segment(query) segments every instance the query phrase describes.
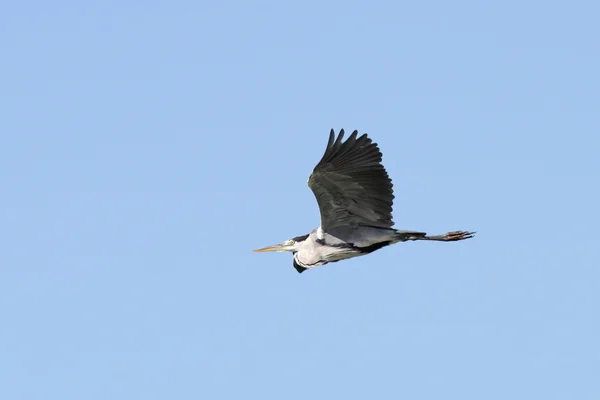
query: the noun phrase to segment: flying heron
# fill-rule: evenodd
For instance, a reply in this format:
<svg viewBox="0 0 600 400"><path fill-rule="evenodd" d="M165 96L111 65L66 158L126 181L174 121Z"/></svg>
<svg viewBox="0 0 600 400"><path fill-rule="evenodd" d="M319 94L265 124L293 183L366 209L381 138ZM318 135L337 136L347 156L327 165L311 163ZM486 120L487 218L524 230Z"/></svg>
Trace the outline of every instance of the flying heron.
<svg viewBox="0 0 600 400"><path fill-rule="evenodd" d="M398 242L421 240L451 242L472 238L476 232L455 231L440 235L429 236L424 232L394 229L392 217L393 196L393 185L382 163L382 154L377 145L365 134L358 137L358 131L354 131L346 141L342 141L344 134L343 128L337 137L332 128L324 155L314 169L307 182L315 196L320 210L320 226L308 234L296 237L279 244L253 250L257 252L284 251L293 253L293 266L300 274L306 270L329 263L364 255Z"/></svg>

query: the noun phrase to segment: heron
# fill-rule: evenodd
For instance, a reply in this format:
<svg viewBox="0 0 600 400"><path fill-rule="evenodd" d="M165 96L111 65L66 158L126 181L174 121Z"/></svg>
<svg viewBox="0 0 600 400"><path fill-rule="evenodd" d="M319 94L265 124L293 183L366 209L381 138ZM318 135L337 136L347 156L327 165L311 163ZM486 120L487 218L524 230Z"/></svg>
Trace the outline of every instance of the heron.
<svg viewBox="0 0 600 400"><path fill-rule="evenodd" d="M323 265L368 254L395 243L410 241L429 241L454 242L472 238L476 232L462 231L453 231L445 234L428 236L425 232L395 229L392 214L394 195L392 181L382 163L382 154L377 144L365 133L358 137L357 129L344 141L344 128L337 134L331 129L327 146L321 159L314 168L307 182L315 197L320 211L320 226L305 235L294 237L281 243L254 250L256 252L293 252L293 265L298 273Z"/></svg>

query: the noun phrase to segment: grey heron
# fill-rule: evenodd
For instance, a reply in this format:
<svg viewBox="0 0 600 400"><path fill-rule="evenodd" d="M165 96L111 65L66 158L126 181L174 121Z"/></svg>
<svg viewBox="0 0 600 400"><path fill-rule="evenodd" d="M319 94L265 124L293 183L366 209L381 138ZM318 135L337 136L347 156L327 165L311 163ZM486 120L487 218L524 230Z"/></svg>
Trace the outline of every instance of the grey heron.
<svg viewBox="0 0 600 400"><path fill-rule="evenodd" d="M440 235L429 236L424 232L393 229L392 210L394 196L392 182L382 163L382 154L377 144L372 141L366 133L359 137L356 130L343 142L344 130L336 137L332 128L325 152L308 179L308 185L315 195L320 212L320 226L308 234L295 237L278 244L254 250L256 252L293 252L293 267L300 273L315 267L338 261L368 254L389 245L400 242L421 240L451 242L472 238L476 232L455 231Z"/></svg>

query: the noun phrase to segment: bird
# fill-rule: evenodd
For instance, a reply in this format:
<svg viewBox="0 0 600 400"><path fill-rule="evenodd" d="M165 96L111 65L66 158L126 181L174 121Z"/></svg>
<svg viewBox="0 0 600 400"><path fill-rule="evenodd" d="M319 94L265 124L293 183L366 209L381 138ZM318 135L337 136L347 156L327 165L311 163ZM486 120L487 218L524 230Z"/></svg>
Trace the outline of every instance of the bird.
<svg viewBox="0 0 600 400"><path fill-rule="evenodd" d="M253 250L255 252L291 252L293 256L293 266L298 273L331 263L366 255L385 247L399 242L414 241L431 241L452 242L473 238L476 232L464 231L453 231L445 234L428 236L425 232L395 229L392 214L394 197L393 184L382 162L382 154L378 145L365 133L359 137L357 129L344 141L344 128L336 137L335 131L331 129L327 146L321 159L314 168L307 182L315 197L320 211L320 226L305 235L294 237L281 243Z"/></svg>

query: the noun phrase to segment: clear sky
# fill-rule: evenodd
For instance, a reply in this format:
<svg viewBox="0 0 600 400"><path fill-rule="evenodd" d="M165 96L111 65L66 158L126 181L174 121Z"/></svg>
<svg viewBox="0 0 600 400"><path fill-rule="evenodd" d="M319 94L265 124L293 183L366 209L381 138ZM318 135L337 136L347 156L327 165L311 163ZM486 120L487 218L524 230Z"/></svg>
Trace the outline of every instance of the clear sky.
<svg viewBox="0 0 600 400"><path fill-rule="evenodd" d="M0 14L0 398L8 400L185 399L600 399L600 267L598 225L600 166L600 6L594 1L383 1L246 1L98 2L38 1L5 3ZM385 166L395 183L395 226L437 234L459 229L479 231L477 238L457 243L404 242L372 254L297 274L289 254L256 254L250 250L309 232L319 224L318 208L305 180L323 153L330 128L368 132L383 150Z"/></svg>

